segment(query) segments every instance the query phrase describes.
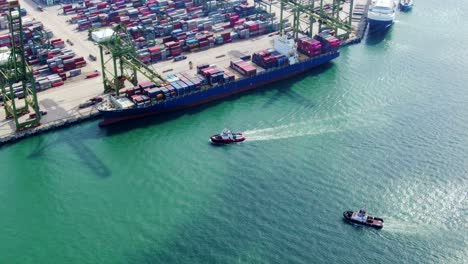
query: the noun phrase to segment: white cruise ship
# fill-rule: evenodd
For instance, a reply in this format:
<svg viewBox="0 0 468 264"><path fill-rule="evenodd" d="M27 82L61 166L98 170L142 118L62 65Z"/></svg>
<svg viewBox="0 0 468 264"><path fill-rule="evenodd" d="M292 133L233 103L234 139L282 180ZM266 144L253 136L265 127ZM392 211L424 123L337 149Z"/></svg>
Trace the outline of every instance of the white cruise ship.
<svg viewBox="0 0 468 264"><path fill-rule="evenodd" d="M369 27L370 31L375 31L388 29L393 23L395 19L397 7L398 5L398 1L392 0L374 0L369 7L368 13L368 17Z"/></svg>

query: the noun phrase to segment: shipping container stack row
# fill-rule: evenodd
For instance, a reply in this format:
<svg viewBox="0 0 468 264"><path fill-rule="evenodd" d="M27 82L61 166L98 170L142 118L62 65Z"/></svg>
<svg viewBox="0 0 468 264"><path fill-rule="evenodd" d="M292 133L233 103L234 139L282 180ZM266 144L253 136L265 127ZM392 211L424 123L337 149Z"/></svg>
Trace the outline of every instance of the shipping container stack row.
<svg viewBox="0 0 468 264"><path fill-rule="evenodd" d="M156 20L156 14L163 14L171 21L177 22L182 18L197 18L203 14L201 8L193 8L191 1L148 1L145 6L139 1L117 1L99 2L93 3L86 0L84 6L79 5L75 7L71 5L65 5L63 9L64 15L69 15L76 14L71 18L71 22L78 24L78 30L85 30L92 27L98 27L110 25L113 23L123 23L129 26L133 26L139 24L147 25Z"/></svg>
<svg viewBox="0 0 468 264"><path fill-rule="evenodd" d="M214 86L220 84L222 84L233 81L235 80L235 76L231 72L223 70L219 68L215 65L204 64L202 65L198 65L197 68L197 73L203 77L209 85Z"/></svg>
<svg viewBox="0 0 468 264"><path fill-rule="evenodd" d="M150 81L145 81L139 82L139 85L137 87L126 89L124 91L129 99L138 106L145 106L150 103L155 101L159 101L185 95L192 92L199 91L205 83L205 79L202 77L197 75L195 76L185 73L178 74L171 74L166 76L166 80L170 83L161 87L156 87L156 85Z"/></svg>
<svg viewBox="0 0 468 264"><path fill-rule="evenodd" d="M13 90L14 93L15 97L16 98L24 98L24 91L22 85L23 84L16 84L12 86ZM4 100L3 99L3 97L0 93L0 101ZM29 88L32 86L29 84L27 84L27 87ZM7 91L9 91L8 89Z"/></svg>
<svg viewBox="0 0 468 264"><path fill-rule="evenodd" d="M75 58L75 53L71 50L65 48L65 42L61 39L54 39L50 40L50 45L46 49L47 43L43 43L44 38L52 39L53 35L52 30L44 29L42 23L29 17L22 17L23 31L23 39L25 43L24 50L28 64L34 67L33 72L36 90L41 91L54 87L62 86L67 78L77 76L81 74L81 68L87 64L83 57ZM10 34L0 35L0 47L11 48L12 41ZM20 98L24 96L21 86L15 84L14 89L15 96ZM5 22L8 29L8 22L5 14L0 15L0 26ZM19 35L14 37L14 41L19 45ZM26 16L26 10L22 9L21 12L22 16ZM17 23L12 28L18 28Z"/></svg>
<svg viewBox="0 0 468 264"><path fill-rule="evenodd" d="M267 27L269 23L265 21L247 21L241 17L254 15L254 6L246 1L230 0L233 7L229 12L217 9L209 13L207 17L199 18L208 12L207 5L213 5L216 1L212 1L203 8L199 6L195 6L191 0L177 1L149 0L143 6L140 1L123 0L102 2L85 0L83 7L74 7L70 5L63 6L64 14L77 14L71 18L71 23L77 23L79 29L88 29L92 27L98 27L120 23L126 24L138 50L138 56L144 63L149 64L182 54L185 51L192 51L205 50L218 45L229 43L238 38L248 38L269 32ZM163 39L164 47L155 45L154 37L165 36ZM222 33L215 36L206 30L214 30L213 26ZM216 27L215 24L221 23L229 20L229 24L222 27ZM221 32L225 29L234 27L232 32Z"/></svg>
<svg viewBox="0 0 468 264"><path fill-rule="evenodd" d="M30 42L25 48L25 51L28 56L27 58L30 65L48 65L34 71L35 75L41 74L49 72L56 73L65 74L64 72L72 70L79 68L85 67L87 63L86 62L83 57L75 58L75 52L69 49L65 48L65 42L61 39L52 39L51 42L51 46L49 49L45 49Z"/></svg>
<svg viewBox="0 0 468 264"><path fill-rule="evenodd" d="M66 76L62 76L58 73L59 74L52 74L47 76L41 77L36 78L36 88L38 91L42 91L53 87L57 87L63 85L65 80L66 80Z"/></svg>
<svg viewBox="0 0 468 264"><path fill-rule="evenodd" d="M7 0L0 0L0 29L9 29L7 16L8 12L8 5ZM20 12L22 17L26 16L27 14L27 13L26 9L22 8L21 7ZM14 10L13 15L17 15L17 12L15 11Z"/></svg>
<svg viewBox="0 0 468 264"><path fill-rule="evenodd" d="M268 33L267 28L268 22L264 21L246 21L242 19L237 21L236 20L234 28L237 33L238 31L239 37L242 39L257 36Z"/></svg>
<svg viewBox="0 0 468 264"><path fill-rule="evenodd" d="M268 49L258 52L254 53L252 57L252 61L259 66L265 69L268 69L277 67L281 67L289 65L289 59L284 55L273 49Z"/></svg>
<svg viewBox="0 0 468 264"><path fill-rule="evenodd" d="M190 8L182 9L178 9L171 11L171 7L165 11L165 16L155 14L162 11L158 6L155 10L151 5L137 8L125 5L120 9L111 6L111 8L104 8L93 10L86 10L75 16L71 17L70 22L77 25L77 30L86 30L90 28L96 28L114 25L118 23L122 23L130 27L138 25L152 28L153 33L157 36L166 36L176 29L181 29L185 31L192 30L212 30L214 24L225 21L225 17L218 13L207 18L198 19L203 13L195 15L186 11ZM64 9L65 14L70 14L70 11L66 12ZM190 3L185 3L186 7ZM68 4L65 8L69 8ZM199 11L202 12L201 8Z"/></svg>
<svg viewBox="0 0 468 264"><path fill-rule="evenodd" d="M86 63L83 58L73 60L75 53L69 49L65 49L65 41L61 39L54 39L50 40L50 46L46 47L47 43L43 43L45 37L50 39L53 35L52 31L44 29L42 23L27 17L22 20L24 36L23 37L26 44L24 49L27 56L27 60L30 65L43 65L47 64L47 68L36 69L33 74L37 75L39 74L56 73L65 76L64 72L78 68L84 67ZM9 34L0 35L0 47L11 47L11 38ZM15 41L19 41L19 36L15 36Z"/></svg>
<svg viewBox="0 0 468 264"><path fill-rule="evenodd" d="M58 74L52 74L45 76L41 77L37 77L37 76L34 78L35 82L36 91L43 91L53 87L57 87L63 85L66 78L65 76L65 79ZM19 83L14 85L13 86L13 91L15 95L16 98L23 98L24 96L24 92L22 86L23 85ZM2 100L2 96L0 94L0 101ZM28 84L28 87L30 87L30 84ZM72 72L69 73L72 74Z"/></svg>
<svg viewBox="0 0 468 264"><path fill-rule="evenodd" d="M322 52L322 46L321 42L315 39L308 37L303 37L297 40L298 47L298 51L310 57L319 56Z"/></svg>
<svg viewBox="0 0 468 264"><path fill-rule="evenodd" d="M319 40L322 46L322 53L332 52L333 51L337 51L340 47L341 44L339 39L336 37L328 33L324 32L325 33L320 33L314 36L314 39Z"/></svg>
<svg viewBox="0 0 468 264"><path fill-rule="evenodd" d="M252 4L251 3L247 3L247 1L242 1L244 2L240 4L234 8L235 12L239 14L244 17L247 16L251 15L255 13L255 6Z"/></svg>
<svg viewBox="0 0 468 264"><path fill-rule="evenodd" d="M52 37L52 31L43 29L43 26L41 22L33 20L32 18L26 17L22 20L24 36L23 36L25 43L29 40L39 40L43 37ZM11 48L12 40L11 42L11 37L9 33L0 35L0 47L6 47ZM15 33L14 42L19 45L20 39L20 35ZM14 29L15 28L19 27L18 23L13 25ZM44 36L38 31L42 31L46 32Z"/></svg>
<svg viewBox="0 0 468 264"><path fill-rule="evenodd" d="M0 35L0 47L6 47L10 48L11 46L11 38L9 34L4 34L6 35Z"/></svg>
<svg viewBox="0 0 468 264"><path fill-rule="evenodd" d="M161 60L166 58L166 51L164 45L162 50L160 46L153 46L151 47L138 50L137 49L138 58L143 62L146 64L154 63Z"/></svg>
<svg viewBox="0 0 468 264"><path fill-rule="evenodd" d="M175 41L172 41L170 42L165 43L165 44L166 47L169 52L170 56L178 56L182 53L182 49L180 43Z"/></svg>
<svg viewBox="0 0 468 264"><path fill-rule="evenodd" d="M22 21L24 34L23 39L25 43L24 49L27 61L29 65L33 66L33 73L35 80L37 90L40 91L53 87L62 86L67 78L67 71L69 71L68 77L73 77L81 74L81 68L87 64L83 57L75 58L75 53L71 50L65 48L65 42L61 39L54 39L50 40L50 46L43 42L45 37L49 39L53 37L52 31L44 29L42 23L26 16ZM0 35L0 47L11 48L11 38L9 34ZM19 43L19 35L14 37ZM20 93L16 96L22 96ZM17 28L17 25L12 26Z"/></svg>
<svg viewBox="0 0 468 264"><path fill-rule="evenodd" d="M229 66L241 74L248 77L253 76L256 74L256 68L251 64L250 63L243 60L237 60L235 61L231 61Z"/></svg>
<svg viewBox="0 0 468 264"><path fill-rule="evenodd" d="M16 99L17 98L24 98L24 91L22 85L23 84L15 84L17 85L13 85L13 91ZM0 95L0 101L4 100L3 99L3 97L1 93ZM30 87L32 86L29 84L27 84L28 89ZM9 91L8 89L7 91Z"/></svg>
<svg viewBox="0 0 468 264"><path fill-rule="evenodd" d="M191 51L204 50L214 46L215 40L212 33L205 31L203 32L177 33L180 34L184 35L182 39L174 40L171 36L165 37L162 40L164 47L168 52L167 56L176 56L180 55L184 51ZM232 41L228 32L222 38L228 41Z"/></svg>
<svg viewBox="0 0 468 264"><path fill-rule="evenodd" d="M85 1L85 8L80 8L67 5L63 7L65 14L80 13L76 16L71 18L71 23L78 23L78 29L85 30L93 27L97 27L109 25L113 23L125 23L129 28L139 25L145 29L136 31L133 35L134 39L144 36L151 36L155 37L164 36L171 36L173 41L185 40L189 40L188 31L193 32L207 30L212 30L215 24L231 19L237 26L240 15L235 13L227 14L222 14L217 11L209 14L207 18L200 19L196 19L186 16L192 12L197 11L203 12L201 8L194 6L190 0L184 1L148 1L145 6L135 6L135 1L111 1L100 3L96 3ZM250 28L253 36L265 33L266 26L261 24L257 20ZM220 36L216 36L212 42L218 45L232 41L231 34L223 34ZM241 4L238 0L231 0L232 4L241 5L240 12L244 14L250 14L251 12L243 12L246 10L253 10L253 6ZM195 49L195 40L191 39L188 44ZM199 48L203 48L209 45L205 42L199 44ZM164 11L165 16L154 13ZM246 38L250 34L242 34L241 37ZM146 31L146 34L140 34L136 32ZM240 20L241 24L246 20ZM183 49L185 43L181 43ZM219 32L225 29L220 28ZM227 25L227 29L232 25ZM152 41L151 37L147 40Z"/></svg>

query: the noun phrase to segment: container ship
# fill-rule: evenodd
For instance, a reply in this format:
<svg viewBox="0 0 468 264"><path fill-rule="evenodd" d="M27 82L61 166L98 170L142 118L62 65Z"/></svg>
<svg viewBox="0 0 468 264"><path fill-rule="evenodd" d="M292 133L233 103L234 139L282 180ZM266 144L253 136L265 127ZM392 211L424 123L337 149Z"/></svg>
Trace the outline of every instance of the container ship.
<svg viewBox="0 0 468 264"><path fill-rule="evenodd" d="M230 61L229 69L222 69L215 65L198 65L196 74L189 73L167 74L165 84L155 84L148 81L139 82L139 86L123 89L120 96L110 95L106 96L103 102L96 106L101 113L104 119L99 125L104 126L127 120L171 112L199 105L240 93L306 72L313 68L331 61L339 56L340 40L328 33L321 33L311 37L303 37L296 40L283 36L277 36L274 40L274 49L268 49L253 53L253 55L241 57L237 60Z"/></svg>

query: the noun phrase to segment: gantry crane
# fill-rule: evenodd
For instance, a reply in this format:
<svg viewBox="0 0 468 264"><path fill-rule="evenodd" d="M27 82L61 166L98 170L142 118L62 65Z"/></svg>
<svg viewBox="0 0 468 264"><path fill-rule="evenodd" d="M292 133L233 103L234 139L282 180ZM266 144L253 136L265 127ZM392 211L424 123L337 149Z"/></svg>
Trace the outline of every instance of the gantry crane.
<svg viewBox="0 0 468 264"><path fill-rule="evenodd" d="M0 84L2 97L7 118L13 118L15 122L16 130L20 130L40 125L41 116L39 109L35 86L35 82L31 68L26 62L24 46L24 36L22 23L20 6L18 0L8 0L8 17L11 42L11 46L10 55L7 62L0 66ZM22 116L31 110L35 113L35 117L31 119L27 119ZM15 92L13 87L16 82L20 84L21 90ZM16 94L22 94L23 100L17 98Z"/></svg>
<svg viewBox="0 0 468 264"><path fill-rule="evenodd" d="M99 42L100 55L102 70L102 74L104 85L104 92L108 92L115 91L116 95L119 95L119 90L124 87L124 82L127 80L135 86L138 86L138 73L142 75L158 86L162 86L166 84L165 79L153 69L139 60L136 51L132 38L124 25L118 25L112 29L114 30L112 37L105 41ZM109 58L105 58L105 54L110 54Z"/></svg>
<svg viewBox="0 0 468 264"><path fill-rule="evenodd" d="M284 34L284 27L282 21L286 18L292 17L293 27L293 34L294 38L297 38L299 33L311 36L313 35L313 24L318 21L318 31L322 30L325 24L327 28L335 30L338 37L347 39L352 31L352 11L355 0L280 0L280 34ZM349 11L340 13L345 2L349 2ZM285 16L287 6L291 9L292 14ZM340 16L344 14L344 17Z"/></svg>

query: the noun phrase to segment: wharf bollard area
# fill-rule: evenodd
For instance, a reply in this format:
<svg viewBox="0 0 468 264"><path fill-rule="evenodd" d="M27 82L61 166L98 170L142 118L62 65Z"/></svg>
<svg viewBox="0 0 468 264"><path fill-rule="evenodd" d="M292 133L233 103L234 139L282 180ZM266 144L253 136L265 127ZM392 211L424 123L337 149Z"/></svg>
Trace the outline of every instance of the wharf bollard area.
<svg viewBox="0 0 468 264"><path fill-rule="evenodd" d="M5 110L0 109L0 146L20 140L28 137L64 127L91 119L99 118L100 114L94 106L83 109L79 109L78 105L93 97L102 95L102 80L100 76L98 78L86 79L80 77L67 82L63 86L38 93L38 98L40 110L47 111L47 115L43 116L40 126L22 131L16 132L13 120L5 120ZM198 52L185 54L188 60L176 62L168 60L157 62L158 72L185 72L190 69L186 61L191 61L195 65L202 64L208 62L227 68L230 61L245 55L249 55L255 50L270 48L273 42L272 38L274 34L270 34L210 48L210 52ZM76 44L72 47L78 55L85 56L89 54L99 55L98 46L88 40L87 32L74 30L74 26L67 23L68 16L57 15L57 6L46 7L42 12L37 10L37 5L31 0L22 1L22 7L26 8L29 15L42 22L45 28L51 29L59 37L70 40ZM367 24L367 11L371 0L355 0L355 5L352 14L357 16L352 22L353 32L350 39L343 41L342 46L359 43L363 38ZM90 69L101 69L99 60L95 61L87 60ZM65 25L59 28L55 25Z"/></svg>

